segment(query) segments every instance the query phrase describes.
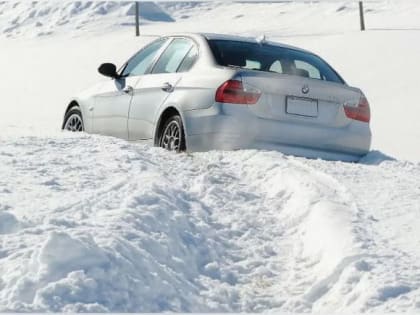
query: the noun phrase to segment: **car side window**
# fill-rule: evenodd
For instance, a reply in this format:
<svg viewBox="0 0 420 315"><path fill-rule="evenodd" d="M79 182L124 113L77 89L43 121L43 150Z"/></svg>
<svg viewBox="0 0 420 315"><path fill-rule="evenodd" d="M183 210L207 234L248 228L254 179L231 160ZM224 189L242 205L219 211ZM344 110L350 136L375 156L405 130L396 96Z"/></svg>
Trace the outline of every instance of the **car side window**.
<svg viewBox="0 0 420 315"><path fill-rule="evenodd" d="M198 57L198 50L196 46L194 44L193 46L185 57L180 66L179 67L177 72L185 72L189 71L196 61Z"/></svg>
<svg viewBox="0 0 420 315"><path fill-rule="evenodd" d="M170 44L163 53L153 68L152 73L174 73L178 71L178 69L189 51L192 48L193 44L190 40L182 38L175 38Z"/></svg>
<svg viewBox="0 0 420 315"><path fill-rule="evenodd" d="M157 54L162 47L165 43L167 39L160 39L153 42L141 50L134 56L129 60L122 74L124 76L137 76L145 74L149 69L153 62Z"/></svg>

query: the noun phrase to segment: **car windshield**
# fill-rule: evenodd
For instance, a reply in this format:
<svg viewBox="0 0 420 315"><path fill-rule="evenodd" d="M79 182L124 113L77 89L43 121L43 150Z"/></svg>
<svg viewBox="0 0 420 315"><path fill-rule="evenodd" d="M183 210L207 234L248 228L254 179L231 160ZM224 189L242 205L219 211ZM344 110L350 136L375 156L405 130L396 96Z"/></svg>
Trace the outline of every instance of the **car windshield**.
<svg viewBox="0 0 420 315"><path fill-rule="evenodd" d="M327 63L317 56L313 54L289 48L276 46L267 44L263 44L230 40L208 40L209 44L217 63L223 66L238 67L253 70L300 76L315 79L340 83L344 84L343 80Z"/></svg>

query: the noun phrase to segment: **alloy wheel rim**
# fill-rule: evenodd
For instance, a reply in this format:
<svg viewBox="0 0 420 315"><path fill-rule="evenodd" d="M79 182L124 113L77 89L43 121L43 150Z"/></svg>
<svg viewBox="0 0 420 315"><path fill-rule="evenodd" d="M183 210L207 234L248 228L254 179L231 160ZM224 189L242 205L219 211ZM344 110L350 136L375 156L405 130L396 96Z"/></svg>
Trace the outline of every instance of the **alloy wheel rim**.
<svg viewBox="0 0 420 315"><path fill-rule="evenodd" d="M80 115L76 114L72 114L67 120L64 129L66 130L74 132L78 132L83 131L83 123L81 118Z"/></svg>
<svg viewBox="0 0 420 315"><path fill-rule="evenodd" d="M163 133L161 143L161 147L162 147L170 151L179 151L180 147L180 129L179 124L175 121L171 121L166 127Z"/></svg>

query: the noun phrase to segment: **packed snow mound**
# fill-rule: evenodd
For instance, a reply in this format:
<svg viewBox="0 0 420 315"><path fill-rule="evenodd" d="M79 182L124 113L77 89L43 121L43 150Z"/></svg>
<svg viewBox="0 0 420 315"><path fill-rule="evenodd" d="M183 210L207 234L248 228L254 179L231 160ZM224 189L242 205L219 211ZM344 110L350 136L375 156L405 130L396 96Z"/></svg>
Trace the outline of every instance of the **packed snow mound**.
<svg viewBox="0 0 420 315"><path fill-rule="evenodd" d="M173 311L194 312L327 311L384 311L419 310L420 278L412 272L420 267L416 232L420 226L418 197L420 193L420 165L384 159L378 163L378 152L373 158L377 165L354 164L288 157L277 152L248 150L233 152L214 152L190 154L175 154L156 148L107 137L59 132L36 135L18 129L0 138L0 311L63 312L154 312Z"/></svg>
<svg viewBox="0 0 420 315"><path fill-rule="evenodd" d="M100 1L96 2L88 1L67 2L55 1L46 1L34 2L23 1L19 2L0 2L0 33L7 37L26 36L43 36L58 33L62 33L78 31L79 33L94 30L103 32L117 29L126 26L133 26L135 23L135 2L130 2ZM140 16L142 24L152 21L157 22L173 22L174 20L159 4L152 2L140 2Z"/></svg>

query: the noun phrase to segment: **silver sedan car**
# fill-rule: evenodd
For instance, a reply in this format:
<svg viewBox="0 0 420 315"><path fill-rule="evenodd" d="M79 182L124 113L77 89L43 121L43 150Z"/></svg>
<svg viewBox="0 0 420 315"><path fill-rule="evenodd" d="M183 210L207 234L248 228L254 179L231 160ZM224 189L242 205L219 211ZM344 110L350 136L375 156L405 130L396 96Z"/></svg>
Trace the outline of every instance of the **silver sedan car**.
<svg viewBox="0 0 420 315"><path fill-rule="evenodd" d="M157 146L176 151L188 151L227 150L247 148L275 149L287 154L317 158L355 161L368 152L371 140L369 103L360 89L348 86L342 78L331 66L318 56L308 51L282 44L270 42L263 38L256 39L214 34L179 34L159 38L144 47L125 63L118 72L114 64L106 63L101 65L97 71L111 79L96 85L73 99L67 107L62 129L109 135L133 141L148 140Z"/></svg>

